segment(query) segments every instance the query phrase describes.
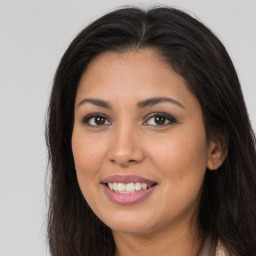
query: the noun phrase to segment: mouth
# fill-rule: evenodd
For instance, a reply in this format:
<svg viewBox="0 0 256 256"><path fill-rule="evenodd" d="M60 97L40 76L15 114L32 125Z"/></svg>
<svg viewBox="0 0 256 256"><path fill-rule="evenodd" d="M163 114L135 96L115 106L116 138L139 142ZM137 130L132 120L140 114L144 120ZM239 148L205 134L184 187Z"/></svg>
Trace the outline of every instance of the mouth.
<svg viewBox="0 0 256 256"><path fill-rule="evenodd" d="M119 204L132 204L142 200L150 195L154 189L158 184L157 182L138 176L132 175L115 175L106 178L102 180L101 184L102 184L107 195L110 199L112 201Z"/></svg>
<svg viewBox="0 0 256 256"><path fill-rule="evenodd" d="M134 193L142 190L146 190L153 186L157 185L157 183L150 184L144 183L138 183L140 182L133 183L129 183L125 184L125 183L116 182L112 183L111 182L109 183L104 183L104 185L108 187L111 190L116 192L117 193Z"/></svg>

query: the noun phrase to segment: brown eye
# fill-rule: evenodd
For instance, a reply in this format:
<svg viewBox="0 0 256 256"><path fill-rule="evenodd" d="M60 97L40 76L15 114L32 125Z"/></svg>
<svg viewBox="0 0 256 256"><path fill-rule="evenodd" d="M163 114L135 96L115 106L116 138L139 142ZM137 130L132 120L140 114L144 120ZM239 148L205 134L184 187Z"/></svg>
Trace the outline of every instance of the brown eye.
<svg viewBox="0 0 256 256"><path fill-rule="evenodd" d="M83 123L84 123L89 126L96 126L94 127L100 126L107 125L111 124L108 120L106 116L97 114L99 115L97 115L93 114L88 116L83 119Z"/></svg>
<svg viewBox="0 0 256 256"><path fill-rule="evenodd" d="M150 115L147 120L144 124L154 126L161 126L170 125L178 122L177 121L174 117L165 113L154 113Z"/></svg>
<svg viewBox="0 0 256 256"><path fill-rule="evenodd" d="M156 120L154 120L157 125L161 125L165 124L166 120L166 118L161 116L157 116L153 118Z"/></svg>
<svg viewBox="0 0 256 256"><path fill-rule="evenodd" d="M96 125L103 125L105 122L105 118L103 117L96 117L94 122L95 122Z"/></svg>

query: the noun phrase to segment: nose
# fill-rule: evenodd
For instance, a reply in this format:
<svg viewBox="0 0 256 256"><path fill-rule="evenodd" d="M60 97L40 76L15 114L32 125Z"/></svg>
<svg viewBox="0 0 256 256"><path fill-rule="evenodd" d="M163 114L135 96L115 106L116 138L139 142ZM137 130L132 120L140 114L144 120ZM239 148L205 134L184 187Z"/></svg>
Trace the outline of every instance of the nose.
<svg viewBox="0 0 256 256"><path fill-rule="evenodd" d="M124 126L116 127L116 128L111 137L111 141L108 153L108 157L111 162L123 167L126 167L132 164L138 163L143 161L144 157L143 146L143 144L138 133L134 128L123 125Z"/></svg>

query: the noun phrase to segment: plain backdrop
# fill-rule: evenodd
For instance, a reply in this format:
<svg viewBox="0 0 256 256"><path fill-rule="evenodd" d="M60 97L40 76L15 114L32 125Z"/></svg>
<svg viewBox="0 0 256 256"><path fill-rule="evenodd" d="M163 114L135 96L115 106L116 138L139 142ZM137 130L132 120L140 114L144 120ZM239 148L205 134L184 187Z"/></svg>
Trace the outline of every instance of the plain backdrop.
<svg viewBox="0 0 256 256"><path fill-rule="evenodd" d="M209 27L222 41L230 54L239 75L251 120L256 129L256 67L255 63L256 57L256 0L215 0L139 1L105 0L82 1L74 0L70 1L60 0L43 1L36 0L0 1L0 117L1 122L0 147L0 256L26 256L49 255L45 238L46 190L45 182L47 161L44 134L44 123L49 94L54 74L61 57L67 47L76 34L90 22L108 12L121 6L135 4L145 8L159 4L163 4L178 7L197 17Z"/></svg>

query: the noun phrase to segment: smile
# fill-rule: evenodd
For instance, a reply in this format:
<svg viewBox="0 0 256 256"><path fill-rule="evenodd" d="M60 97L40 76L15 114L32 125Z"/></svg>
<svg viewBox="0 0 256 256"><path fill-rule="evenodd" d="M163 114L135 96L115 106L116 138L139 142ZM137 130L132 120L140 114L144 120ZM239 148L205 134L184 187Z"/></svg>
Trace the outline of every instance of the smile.
<svg viewBox="0 0 256 256"><path fill-rule="evenodd" d="M144 183L130 183L126 184L124 183L120 183L114 182L116 183L109 183L107 184L109 188L113 191L117 192L118 193L133 193L137 191L144 190L145 190L154 185L152 185Z"/></svg>
<svg viewBox="0 0 256 256"><path fill-rule="evenodd" d="M105 178L101 183L103 186L105 193L110 200L118 204L133 204L138 202L146 198L153 192L156 187L157 183L153 181L139 176L129 175L115 175Z"/></svg>

